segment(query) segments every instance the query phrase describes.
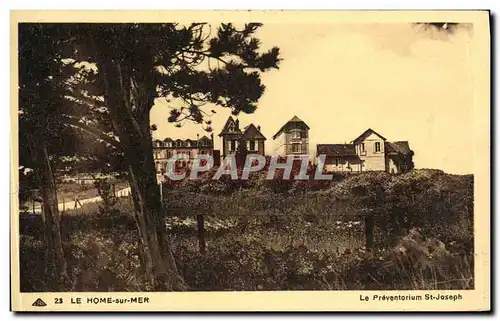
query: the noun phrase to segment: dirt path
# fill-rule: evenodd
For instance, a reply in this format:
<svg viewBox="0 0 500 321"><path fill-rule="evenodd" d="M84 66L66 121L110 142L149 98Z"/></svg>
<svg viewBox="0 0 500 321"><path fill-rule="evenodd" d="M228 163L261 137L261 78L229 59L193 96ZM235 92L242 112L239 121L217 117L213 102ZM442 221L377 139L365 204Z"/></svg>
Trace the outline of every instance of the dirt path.
<svg viewBox="0 0 500 321"><path fill-rule="evenodd" d="M79 199L78 202L72 201L59 202L58 207L59 211L72 210L80 208L85 204L98 202L102 200L100 196L84 199ZM127 197L130 193L130 187L127 187L116 192L116 197ZM29 208L26 212L37 214L41 212L41 203L33 208Z"/></svg>

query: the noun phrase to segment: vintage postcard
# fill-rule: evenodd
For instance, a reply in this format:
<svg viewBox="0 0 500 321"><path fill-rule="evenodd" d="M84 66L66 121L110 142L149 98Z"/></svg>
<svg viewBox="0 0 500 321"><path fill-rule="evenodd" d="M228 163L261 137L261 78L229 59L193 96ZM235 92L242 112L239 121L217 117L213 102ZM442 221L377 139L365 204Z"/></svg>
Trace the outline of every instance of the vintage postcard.
<svg viewBox="0 0 500 321"><path fill-rule="evenodd" d="M38 11L12 11L11 16L11 116L12 120L11 217L11 310L15 311L490 311L490 32L488 11Z"/></svg>

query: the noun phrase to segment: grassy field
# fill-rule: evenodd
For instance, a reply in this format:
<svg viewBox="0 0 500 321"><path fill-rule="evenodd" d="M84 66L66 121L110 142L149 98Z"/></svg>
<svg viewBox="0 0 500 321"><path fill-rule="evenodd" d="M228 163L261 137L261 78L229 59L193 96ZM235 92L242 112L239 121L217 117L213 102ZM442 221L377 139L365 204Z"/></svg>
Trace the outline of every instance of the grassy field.
<svg viewBox="0 0 500 321"><path fill-rule="evenodd" d="M322 185L267 181L255 177L249 182L185 182L175 187L165 186L164 190L167 221L173 251L179 267L191 291L260 290L342 290L365 289L472 289L474 285L473 240L473 176L448 175L438 171L416 171L398 177L376 172L342 177ZM40 266L44 265L41 218L33 215L21 215L21 291L148 291L152 289L144 279L140 264L139 239L129 200L122 199L111 209L99 209L99 204L89 204L78 210L64 213L61 223L71 282L62 288L46 278ZM204 214L206 234L206 254L200 253L196 221L196 214ZM365 215L374 216L374 246L370 250L365 247ZM373 190L382 191L385 196L373 203Z"/></svg>

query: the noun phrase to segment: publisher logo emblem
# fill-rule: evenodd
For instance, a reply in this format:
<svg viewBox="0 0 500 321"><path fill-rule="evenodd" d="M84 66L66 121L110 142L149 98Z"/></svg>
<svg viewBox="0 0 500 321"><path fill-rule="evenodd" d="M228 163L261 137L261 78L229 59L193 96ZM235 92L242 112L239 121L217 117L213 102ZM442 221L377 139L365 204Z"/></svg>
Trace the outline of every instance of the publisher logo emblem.
<svg viewBox="0 0 500 321"><path fill-rule="evenodd" d="M40 298L39 298L31 305L37 307L43 307L48 305Z"/></svg>

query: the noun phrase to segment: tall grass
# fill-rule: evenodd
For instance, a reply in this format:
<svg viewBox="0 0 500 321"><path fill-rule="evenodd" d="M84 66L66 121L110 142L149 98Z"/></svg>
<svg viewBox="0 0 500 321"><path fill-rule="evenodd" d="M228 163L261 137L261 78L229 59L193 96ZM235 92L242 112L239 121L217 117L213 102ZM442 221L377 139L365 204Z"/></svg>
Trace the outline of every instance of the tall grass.
<svg viewBox="0 0 500 321"><path fill-rule="evenodd" d="M191 291L260 290L445 289L472 289L474 285L472 187L470 177L459 177L438 173L416 172L403 176L387 176L383 174L355 175L311 190L294 187L267 189L266 182L251 182L248 186L230 191L220 191L225 185L219 185L216 190L199 186L179 186L171 191L165 191L167 217L166 222L171 239L172 248L179 267ZM44 263L41 218L34 215L21 215L21 291L148 291L152 290L142 272L139 240L130 202L127 198L118 200L111 211L103 210L101 204L87 204L81 209L62 214L61 223L71 282L63 286L46 278L43 269ZM363 215L368 214L359 210L368 203L359 203L356 198L344 197L360 186L371 187L381 183L387 193L399 195L383 202L381 211L377 211L375 235L377 242L371 251L365 248ZM207 251L204 255L199 252L195 214L205 214ZM448 198L434 192L444 187L452 188L456 193ZM397 234L392 232L395 212L402 227Z"/></svg>

